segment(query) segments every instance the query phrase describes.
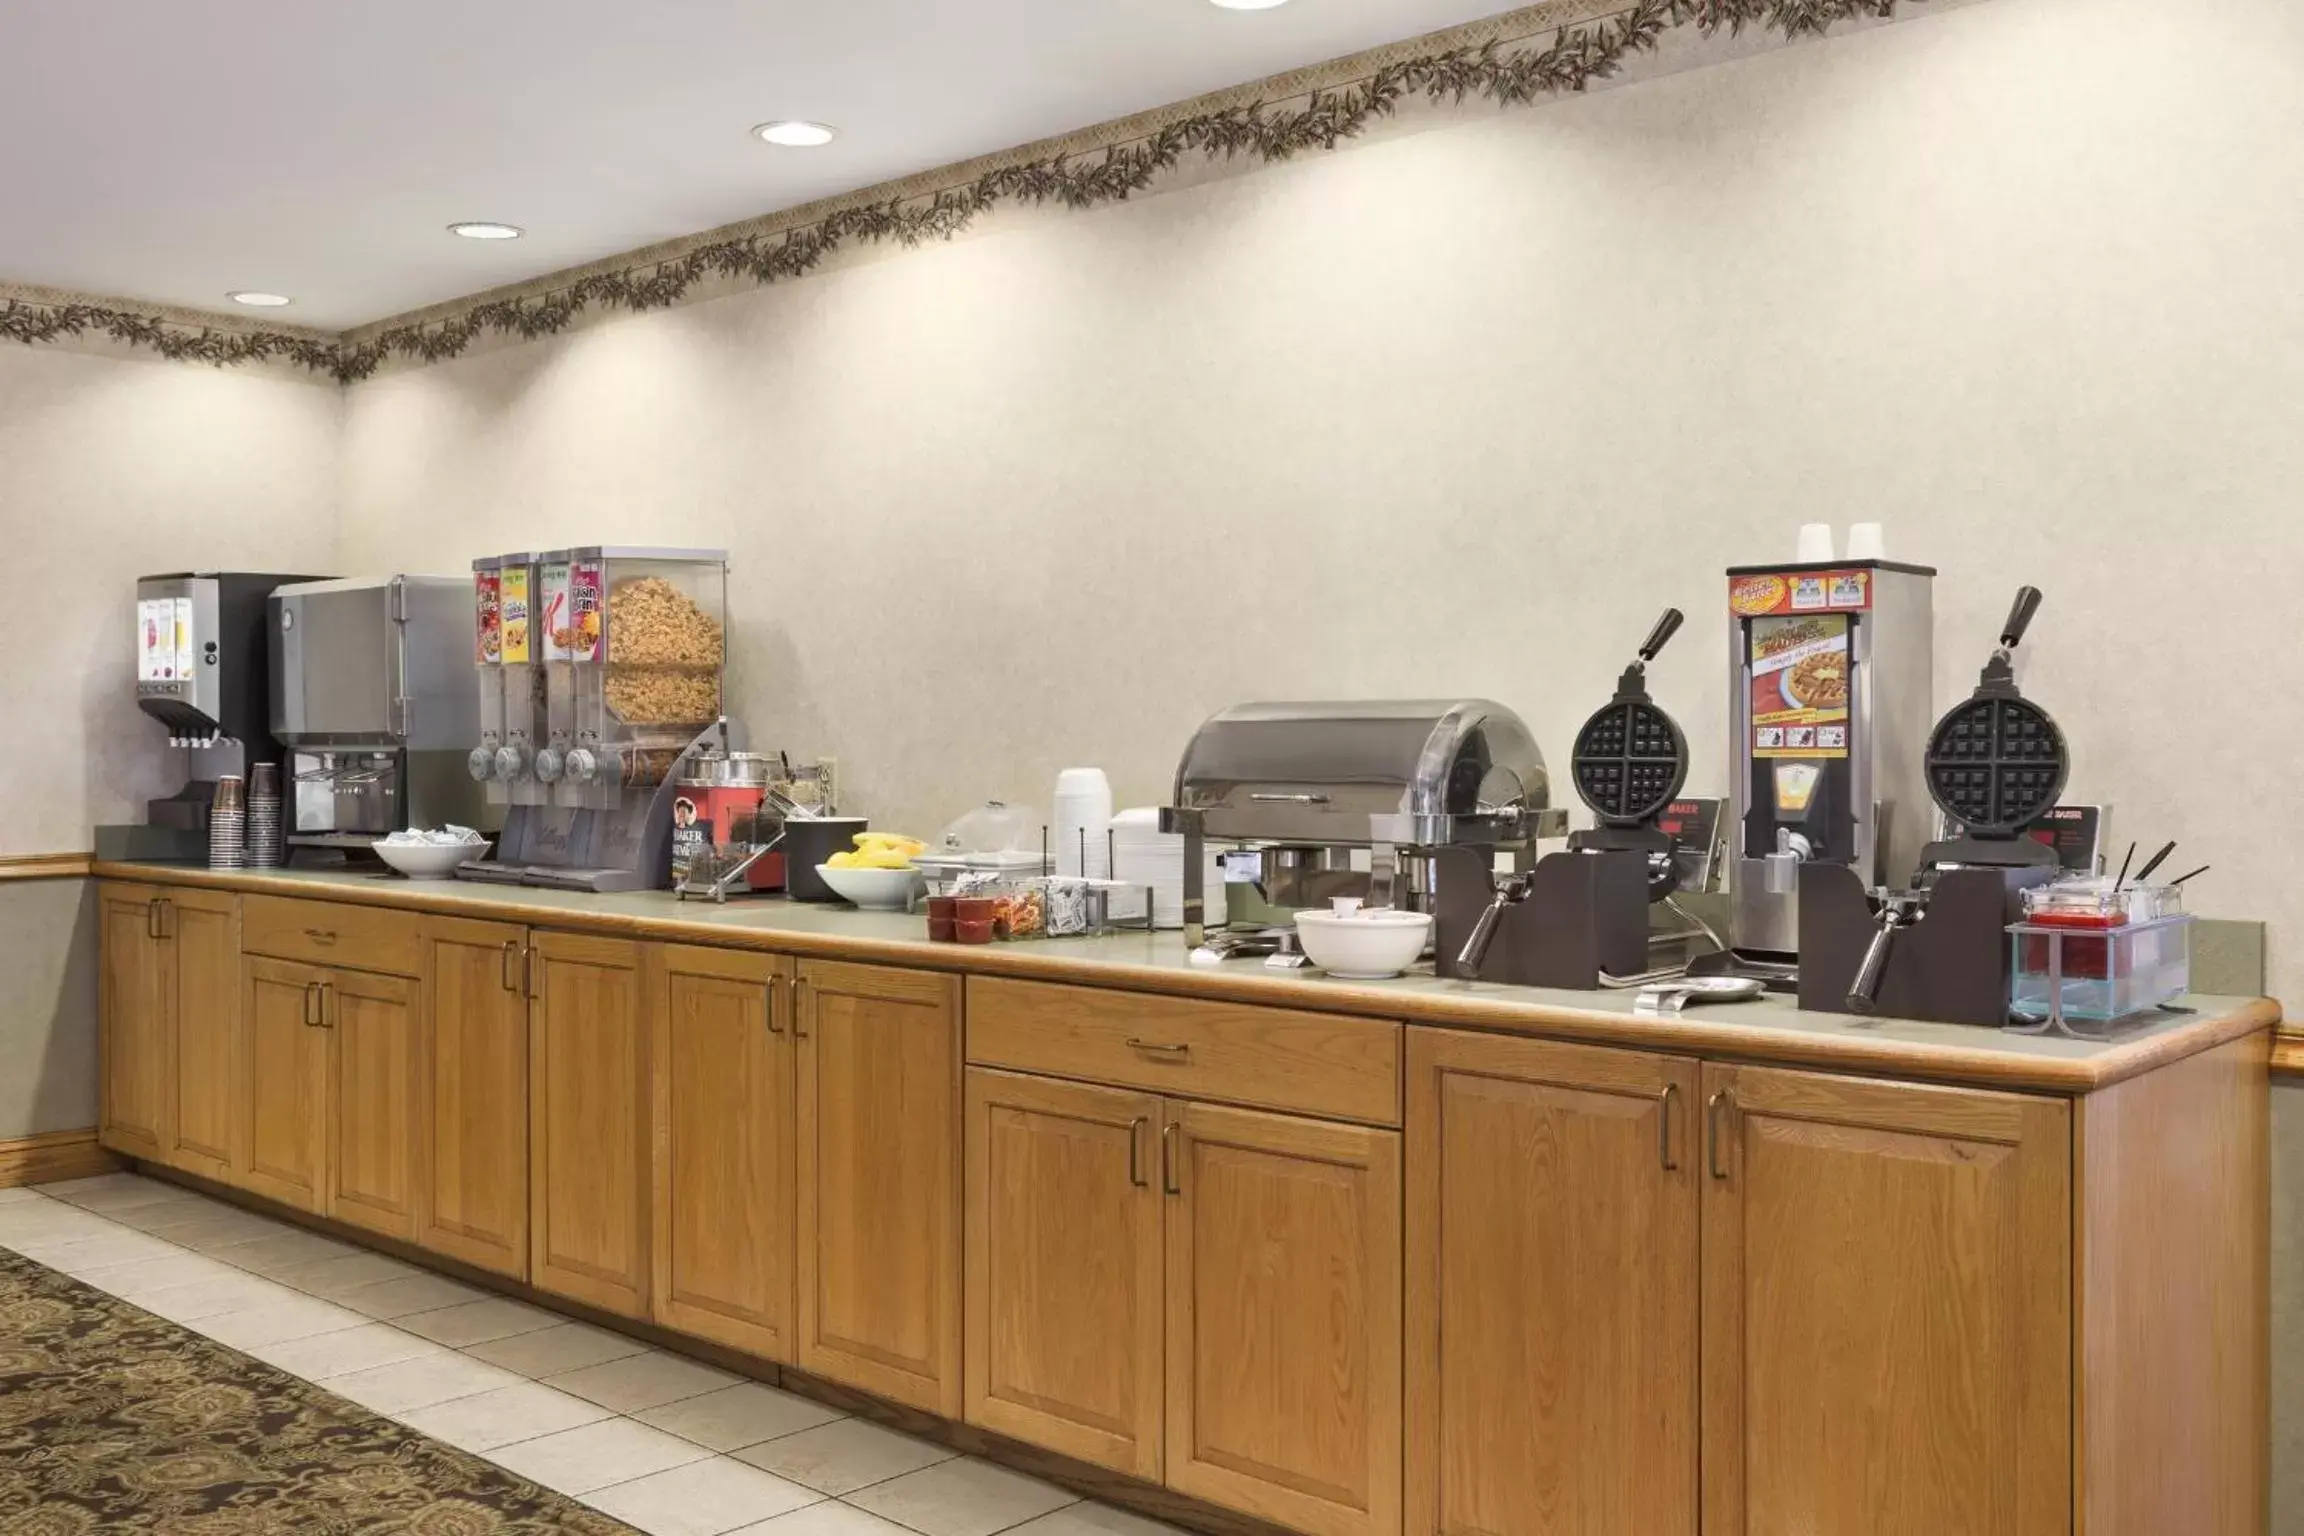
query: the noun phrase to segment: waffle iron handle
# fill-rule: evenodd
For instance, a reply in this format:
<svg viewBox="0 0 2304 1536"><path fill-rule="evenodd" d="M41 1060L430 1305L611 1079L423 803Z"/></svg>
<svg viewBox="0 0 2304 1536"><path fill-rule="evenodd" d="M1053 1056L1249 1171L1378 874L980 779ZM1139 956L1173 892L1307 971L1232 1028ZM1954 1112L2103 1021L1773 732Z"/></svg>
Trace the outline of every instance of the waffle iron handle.
<svg viewBox="0 0 2304 1536"><path fill-rule="evenodd" d="M2019 590L2009 615L2003 626L2000 643L2003 650L2011 650L2019 644L2041 605L2042 593L2038 588L2027 585Z"/></svg>
<svg viewBox="0 0 2304 1536"><path fill-rule="evenodd" d="M1878 927L1867 948L1851 983L1846 999L1847 1007L1854 1013L1869 1014L1874 1011L1894 937L1904 918L1904 909L1892 900L1883 900Z"/></svg>
<svg viewBox="0 0 2304 1536"><path fill-rule="evenodd" d="M1684 621L1684 614L1677 608L1667 607L1638 653L1640 660L1645 663L1655 658L1681 626Z"/></svg>

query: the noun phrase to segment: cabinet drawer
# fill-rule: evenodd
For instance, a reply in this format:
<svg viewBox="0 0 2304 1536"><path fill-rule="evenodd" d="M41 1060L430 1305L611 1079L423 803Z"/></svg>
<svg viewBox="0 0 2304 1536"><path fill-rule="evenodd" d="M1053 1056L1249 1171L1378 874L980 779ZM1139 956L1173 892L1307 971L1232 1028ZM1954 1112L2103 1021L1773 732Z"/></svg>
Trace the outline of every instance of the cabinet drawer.
<svg viewBox="0 0 2304 1536"><path fill-rule="evenodd" d="M967 996L967 1057L971 1063L1387 1125L1399 1124L1401 1025L1390 1022L1275 1008L992 978L969 978Z"/></svg>
<svg viewBox="0 0 2304 1536"><path fill-rule="evenodd" d="M244 953L366 971L415 977L421 974L418 915L349 904L250 895L243 898L241 947Z"/></svg>

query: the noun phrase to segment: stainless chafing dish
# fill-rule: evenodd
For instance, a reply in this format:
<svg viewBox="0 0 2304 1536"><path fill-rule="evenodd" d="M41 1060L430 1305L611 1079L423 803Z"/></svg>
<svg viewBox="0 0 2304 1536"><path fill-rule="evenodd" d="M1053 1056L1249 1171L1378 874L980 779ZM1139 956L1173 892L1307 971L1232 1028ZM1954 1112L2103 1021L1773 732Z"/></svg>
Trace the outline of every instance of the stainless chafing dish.
<svg viewBox="0 0 2304 1536"><path fill-rule="evenodd" d="M1204 942L1206 843L1231 843L1242 851L1226 861L1237 872L1244 859L1266 901L1279 907L1312 906L1334 895L1357 895L1375 904L1431 910L1432 878L1421 851L1469 843L1525 857L1539 836L1562 835L1566 812L1549 806L1549 781L1541 751L1517 714L1492 700L1465 699L1328 703L1250 703L1219 712L1197 730L1178 767L1173 804L1163 812L1163 828L1184 835L1184 918L1187 943Z"/></svg>

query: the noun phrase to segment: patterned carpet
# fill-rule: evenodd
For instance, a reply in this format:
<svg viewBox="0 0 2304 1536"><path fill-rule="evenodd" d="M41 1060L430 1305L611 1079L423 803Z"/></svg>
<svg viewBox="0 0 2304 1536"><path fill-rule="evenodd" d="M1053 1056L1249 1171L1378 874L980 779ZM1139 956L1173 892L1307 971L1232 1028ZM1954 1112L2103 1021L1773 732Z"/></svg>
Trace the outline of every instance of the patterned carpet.
<svg viewBox="0 0 2304 1536"><path fill-rule="evenodd" d="M65 1536L128 1531L166 1532L168 1536L240 1536L293 1531L306 1536L381 1533L409 1536L629 1536L630 1528L466 1453L441 1444L18 1255L0 1249L0 1536Z"/></svg>

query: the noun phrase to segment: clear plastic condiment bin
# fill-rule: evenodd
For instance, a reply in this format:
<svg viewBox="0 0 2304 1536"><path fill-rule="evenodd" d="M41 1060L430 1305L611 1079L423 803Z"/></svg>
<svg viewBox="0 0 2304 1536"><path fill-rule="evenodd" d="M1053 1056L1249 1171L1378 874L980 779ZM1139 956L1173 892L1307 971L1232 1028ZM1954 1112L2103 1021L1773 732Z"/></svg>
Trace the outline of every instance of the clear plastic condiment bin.
<svg viewBox="0 0 2304 1536"><path fill-rule="evenodd" d="M2010 927L2012 954L2011 1012L2019 1024L2047 1032L2102 1033L2170 1002L2189 990L2189 916L2181 911L2181 891L2173 886L2116 886L2107 880L2066 881L2025 892L2025 920Z"/></svg>

